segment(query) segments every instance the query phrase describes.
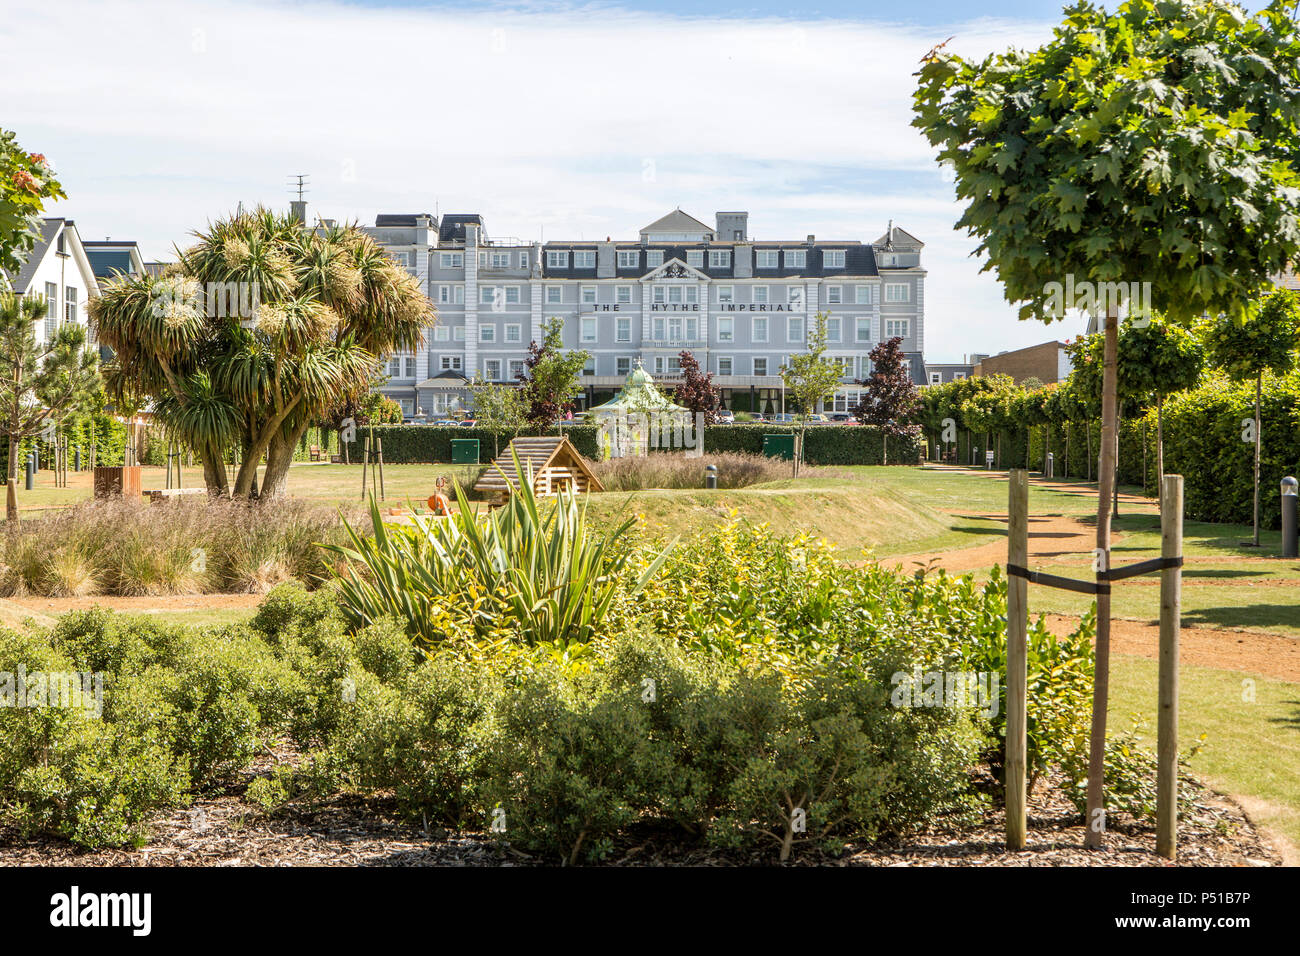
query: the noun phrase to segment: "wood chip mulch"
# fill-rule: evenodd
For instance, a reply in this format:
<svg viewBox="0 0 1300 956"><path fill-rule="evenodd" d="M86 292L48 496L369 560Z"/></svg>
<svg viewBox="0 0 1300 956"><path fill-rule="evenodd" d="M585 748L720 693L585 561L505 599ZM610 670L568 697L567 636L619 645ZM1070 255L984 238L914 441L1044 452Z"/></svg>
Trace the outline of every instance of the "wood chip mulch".
<svg viewBox="0 0 1300 956"><path fill-rule="evenodd" d="M269 771L282 756L262 760L221 792L196 798L190 807L162 813L153 823L149 843L137 849L82 850L56 837L24 838L13 829L0 827L0 866L450 866L528 866L554 863L499 844L489 833L449 831L403 821L392 799L341 795L324 800L297 798L269 813L241 798L250 780ZM1154 853L1154 825L1122 818L1111 821L1104 851L1085 850L1083 819L1059 788L1050 781L1039 784L1030 798L1027 849L1017 854L1005 851L1002 808L991 808L978 825L923 833L866 845L848 845L836 856L810 845L795 848L792 865L878 866L1174 866ZM1260 836L1246 814L1232 799L1199 786L1196 806L1180 823L1178 866L1274 866L1283 860ZM604 865L641 866L744 866L776 864L772 850L722 851L683 840L679 831L649 826L622 837Z"/></svg>

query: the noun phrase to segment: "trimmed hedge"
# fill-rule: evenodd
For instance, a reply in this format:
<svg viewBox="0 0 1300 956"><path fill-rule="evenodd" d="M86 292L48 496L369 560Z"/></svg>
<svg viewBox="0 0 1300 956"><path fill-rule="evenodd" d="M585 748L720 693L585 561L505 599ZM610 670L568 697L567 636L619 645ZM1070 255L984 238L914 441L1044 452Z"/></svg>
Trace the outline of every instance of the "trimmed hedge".
<svg viewBox="0 0 1300 956"><path fill-rule="evenodd" d="M463 438L479 438L481 463L493 460L493 430L488 428L417 425L374 426L374 436L382 441L384 461L390 464L415 463L443 463L451 461L451 440ZM812 465L880 465L883 458L882 433L876 428L857 425L811 425L806 432L805 460ZM794 426L766 424L706 425L704 444L705 452L734 452L762 454L764 435L798 432ZM918 428L915 434L889 438L888 459L891 464L917 464L923 441ZM563 432L584 456L597 458L598 428L594 424L564 425ZM364 432L359 429L356 441L349 446L350 461L360 461L363 449ZM496 432L503 454L514 433Z"/></svg>

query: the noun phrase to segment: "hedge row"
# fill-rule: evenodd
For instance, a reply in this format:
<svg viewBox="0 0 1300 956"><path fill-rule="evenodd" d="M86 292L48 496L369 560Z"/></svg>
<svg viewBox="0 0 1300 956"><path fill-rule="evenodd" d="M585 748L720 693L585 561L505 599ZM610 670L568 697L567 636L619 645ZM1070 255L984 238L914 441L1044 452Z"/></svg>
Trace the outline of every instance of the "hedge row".
<svg viewBox="0 0 1300 956"><path fill-rule="evenodd" d="M475 438L480 439L479 460L485 463L493 460L494 436L502 453L514 434L478 427L459 427L416 425L374 426L373 433L382 443L385 463L442 463L451 461L451 443L452 439ZM855 425L817 425L808 427L806 434L805 460L812 465L880 465L884 457L882 434L878 429ZM705 451L762 454L764 435L794 433L798 428L769 424L706 426L704 440ZM888 439L888 459L891 464L916 464L921 454L922 440L918 429L915 434ZM581 454L591 458L598 457L598 427L593 425L566 425L563 430ZM360 461L366 429L349 447L350 461Z"/></svg>
<svg viewBox="0 0 1300 956"><path fill-rule="evenodd" d="M1243 421L1253 418L1254 384L1235 384L1216 377L1197 388L1167 399L1163 414L1165 472L1183 475L1185 515L1187 519L1248 525L1252 519L1254 445L1243 439ZM1026 440L1030 470L1041 470L1045 449L1054 453L1054 476L1095 480L1100 446L1100 421L1051 426L1039 425L987 435L959 430L956 441L945 447L957 449L957 463L984 465L983 451L990 446L998 450L995 468L1026 467ZM1286 476L1300 476L1300 373L1283 377L1265 376L1261 400L1261 528L1280 528L1280 480ZM1118 472L1120 484L1141 488L1151 497L1157 494L1158 474L1156 409L1128 409L1121 421ZM927 436L932 458L945 448L932 433Z"/></svg>

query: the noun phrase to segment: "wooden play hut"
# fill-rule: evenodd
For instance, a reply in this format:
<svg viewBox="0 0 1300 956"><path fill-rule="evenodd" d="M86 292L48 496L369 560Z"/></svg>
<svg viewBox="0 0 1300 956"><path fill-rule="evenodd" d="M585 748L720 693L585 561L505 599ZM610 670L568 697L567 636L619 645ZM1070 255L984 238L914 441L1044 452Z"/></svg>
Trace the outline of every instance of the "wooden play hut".
<svg viewBox="0 0 1300 956"><path fill-rule="evenodd" d="M520 477L516 471L514 455L518 457L519 465L527 473L531 468L533 491L539 498L550 497L571 489L581 493L589 491L601 492L603 487L582 456L566 437L516 437L475 485L474 490L495 496L500 503L519 487Z"/></svg>

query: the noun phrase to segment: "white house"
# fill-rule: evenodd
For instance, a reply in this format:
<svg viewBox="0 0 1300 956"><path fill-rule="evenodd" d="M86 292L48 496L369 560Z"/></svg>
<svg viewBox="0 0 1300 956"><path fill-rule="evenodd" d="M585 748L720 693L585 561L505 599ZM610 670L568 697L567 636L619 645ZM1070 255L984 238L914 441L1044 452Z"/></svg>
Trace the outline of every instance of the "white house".
<svg viewBox="0 0 1300 956"><path fill-rule="evenodd" d="M20 295L44 296L51 306L46 319L36 331L37 342L49 341L63 322L75 322L85 327L88 322L87 302L99 292L95 271L73 221L60 218L47 218L42 221L41 234L27 261L16 274L5 272L6 288Z"/></svg>

